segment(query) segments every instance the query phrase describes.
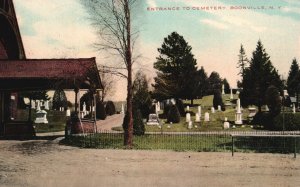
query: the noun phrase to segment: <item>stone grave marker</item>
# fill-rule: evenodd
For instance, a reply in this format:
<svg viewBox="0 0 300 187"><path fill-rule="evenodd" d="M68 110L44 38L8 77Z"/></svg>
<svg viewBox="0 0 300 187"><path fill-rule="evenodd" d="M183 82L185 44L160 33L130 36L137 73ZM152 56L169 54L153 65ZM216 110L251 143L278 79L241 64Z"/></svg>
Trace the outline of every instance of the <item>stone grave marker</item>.
<svg viewBox="0 0 300 187"><path fill-rule="evenodd" d="M200 117L199 113L196 113L195 116L195 122L200 122Z"/></svg>
<svg viewBox="0 0 300 187"><path fill-rule="evenodd" d="M227 120L227 117L225 117L224 124L223 125L224 129L229 129L230 128L230 124Z"/></svg>
<svg viewBox="0 0 300 187"><path fill-rule="evenodd" d="M204 116L204 120L205 122L209 122L210 121L210 117L208 112L206 112Z"/></svg>
<svg viewBox="0 0 300 187"><path fill-rule="evenodd" d="M42 123L47 124L48 123L47 116L47 112L45 110L41 110L36 113L36 118L34 122L35 123Z"/></svg>
<svg viewBox="0 0 300 187"><path fill-rule="evenodd" d="M186 121L187 123L191 121L191 114L190 113L186 113Z"/></svg>

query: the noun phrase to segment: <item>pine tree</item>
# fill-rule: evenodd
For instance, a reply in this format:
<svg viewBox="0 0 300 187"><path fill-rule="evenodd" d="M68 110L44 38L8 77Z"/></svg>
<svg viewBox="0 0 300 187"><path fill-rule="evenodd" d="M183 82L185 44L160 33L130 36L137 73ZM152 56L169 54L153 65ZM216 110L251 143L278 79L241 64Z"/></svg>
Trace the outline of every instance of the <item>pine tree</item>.
<svg viewBox="0 0 300 187"><path fill-rule="evenodd" d="M266 52L260 40L257 42L256 50L253 52L249 68L246 68L244 73L242 85L243 87L243 91L241 95L241 99L244 105L252 104L258 106L259 111L261 111L261 106L266 104L265 96L267 88L272 85L276 87L282 93L283 85L277 70L273 66L271 62L270 57Z"/></svg>
<svg viewBox="0 0 300 187"><path fill-rule="evenodd" d="M245 70L248 66L249 61L248 60L243 46L241 43L241 46L238 57L239 57L238 64L237 68L240 68L240 72L237 74L240 75L243 77L245 73Z"/></svg>
<svg viewBox="0 0 300 187"><path fill-rule="evenodd" d="M230 93L230 86L226 78L224 78L222 82L222 83L224 86L224 90L226 94Z"/></svg>
<svg viewBox="0 0 300 187"><path fill-rule="evenodd" d="M149 84L146 76L142 71L138 71L135 76L135 79L133 83L133 110L135 111L140 110L142 117L147 119L149 115L152 103L151 96L149 92L148 84Z"/></svg>
<svg viewBox="0 0 300 187"><path fill-rule="evenodd" d="M182 36L175 32L174 32L164 39L162 46L157 50L160 54L157 60L154 64L154 69L158 70L157 77L153 80L155 80L154 89L154 97L160 97L192 99L195 97L194 92L195 79L194 78L196 74L197 68L196 66L197 64L191 51L192 47L188 45L188 44Z"/></svg>
<svg viewBox="0 0 300 187"><path fill-rule="evenodd" d="M208 93L206 94L210 95L215 94L213 93L217 90L221 90L222 88L222 80L219 74L220 73L218 73L214 71L210 74L210 75L208 79L209 88L208 89Z"/></svg>
<svg viewBox="0 0 300 187"><path fill-rule="evenodd" d="M59 110L61 106L62 107L64 107L62 108L67 109L67 100L64 90L60 89L56 90L55 91L53 97L53 104L52 108L56 110Z"/></svg>
<svg viewBox="0 0 300 187"><path fill-rule="evenodd" d="M298 78L296 78L300 71L299 70L299 66L297 61L296 58L294 58L291 65L287 81L287 89L290 96L294 96L296 94L298 85L300 82L300 81L296 79Z"/></svg>

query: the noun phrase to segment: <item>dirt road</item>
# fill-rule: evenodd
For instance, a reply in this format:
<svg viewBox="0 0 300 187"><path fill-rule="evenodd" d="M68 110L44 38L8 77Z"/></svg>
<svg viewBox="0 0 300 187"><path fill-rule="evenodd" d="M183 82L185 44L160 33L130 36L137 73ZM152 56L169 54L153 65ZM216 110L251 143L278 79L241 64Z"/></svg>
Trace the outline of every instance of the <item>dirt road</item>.
<svg viewBox="0 0 300 187"><path fill-rule="evenodd" d="M54 141L39 140L35 141L2 141L0 143L0 186L69 186L120 186L124 187L128 186L182 186L186 187L191 186L296 186L300 185L300 158L294 159L292 155L268 154L252 154L236 153L234 157L231 157L231 153L206 153L188 152L154 151L116 150L104 150L82 149L59 145Z"/></svg>
<svg viewBox="0 0 300 187"><path fill-rule="evenodd" d="M98 120L97 123L97 127L98 131L112 131L111 128L114 127L118 127L122 126L123 121L124 117L124 115L122 114L116 114L112 116L108 116L105 120Z"/></svg>

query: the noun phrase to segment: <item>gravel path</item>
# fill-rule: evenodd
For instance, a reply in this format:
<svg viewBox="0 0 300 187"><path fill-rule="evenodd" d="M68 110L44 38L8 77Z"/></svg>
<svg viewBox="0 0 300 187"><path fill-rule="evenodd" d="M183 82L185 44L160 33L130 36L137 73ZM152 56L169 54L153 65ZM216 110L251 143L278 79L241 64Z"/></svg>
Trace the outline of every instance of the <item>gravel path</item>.
<svg viewBox="0 0 300 187"><path fill-rule="evenodd" d="M124 117L124 115L122 114L116 114L112 116L108 116L105 120L98 120L97 123L97 127L98 131L112 131L111 128L113 127L117 127L122 126L123 121Z"/></svg>
<svg viewBox="0 0 300 187"><path fill-rule="evenodd" d="M237 153L232 158L230 153L208 153L186 152L158 151L114 150L81 149L67 146L59 145L57 141L49 140L37 140L33 141L0 141L0 186L31 186L38 187L43 186L47 187L54 186L120 186L125 187L146 186L183 186L187 187L192 186L281 186L298 186L300 183L300 159L294 159L293 155L269 154L255 154Z"/></svg>

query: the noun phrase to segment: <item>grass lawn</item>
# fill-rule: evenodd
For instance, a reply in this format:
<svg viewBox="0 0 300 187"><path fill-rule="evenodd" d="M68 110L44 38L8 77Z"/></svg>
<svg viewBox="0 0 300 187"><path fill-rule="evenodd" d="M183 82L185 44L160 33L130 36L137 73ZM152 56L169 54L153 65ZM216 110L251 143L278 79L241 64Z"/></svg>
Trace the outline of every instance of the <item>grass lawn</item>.
<svg viewBox="0 0 300 187"><path fill-rule="evenodd" d="M35 130L37 133L50 132L64 131L65 129L66 122L67 118L66 116L66 112L56 111L49 110L51 111L47 111L47 116L48 124L32 124L35 126ZM17 119L15 120L26 121L28 118L28 109L24 110L18 109ZM32 110L31 119L34 121L36 118L36 111L34 110Z"/></svg>
<svg viewBox="0 0 300 187"><path fill-rule="evenodd" d="M167 119L161 119L164 123L163 127L159 129L159 126L155 126L145 125L146 132L189 132L212 131L228 131L223 129L223 123L226 116L229 122L230 122L231 126L234 125L235 117L235 105L233 102L231 106L227 106L225 111L216 111L212 115L211 110L213 99L213 95L210 96L206 96L201 99L194 100L194 106L190 107L190 111L197 114L198 109L198 105L201 105L202 109L201 122L197 123L195 121L195 116L190 116L193 122L194 128L192 129L188 129L188 125L185 121L185 117L181 117L180 123L170 124L166 123ZM242 126L235 125L237 128L231 128L227 130L234 131L251 131L255 130L248 124L246 123ZM243 120L247 121L247 117L249 113L248 109L243 109ZM210 114L210 122L204 122L204 113L207 112ZM223 95L224 104L226 100L230 98L230 94ZM114 127L113 130L122 131L122 127ZM187 107L190 103L190 101L185 100L184 103ZM237 99L238 95L234 95L234 99ZM161 114L164 111L160 111ZM194 127L197 125L197 128Z"/></svg>

